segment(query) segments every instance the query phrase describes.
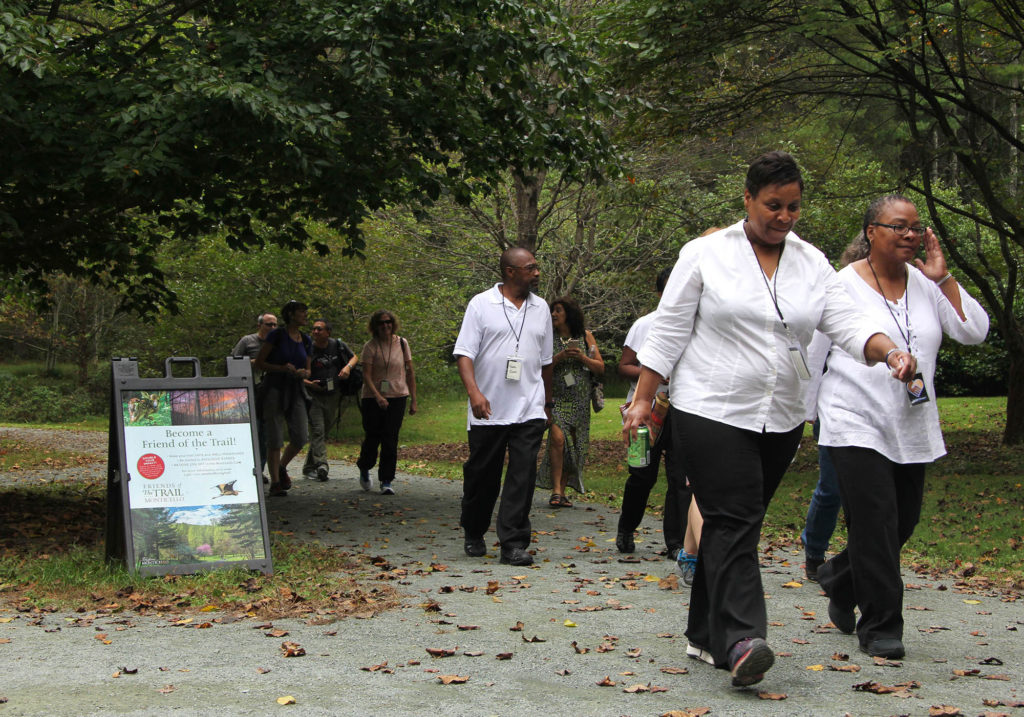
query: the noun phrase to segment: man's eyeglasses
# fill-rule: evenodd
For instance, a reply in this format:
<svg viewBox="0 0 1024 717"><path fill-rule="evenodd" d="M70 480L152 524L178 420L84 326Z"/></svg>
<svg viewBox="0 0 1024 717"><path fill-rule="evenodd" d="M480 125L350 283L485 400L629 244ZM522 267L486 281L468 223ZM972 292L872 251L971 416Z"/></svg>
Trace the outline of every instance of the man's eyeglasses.
<svg viewBox="0 0 1024 717"><path fill-rule="evenodd" d="M918 225L911 226L890 224L875 222L872 225L885 227L890 229L899 236L904 236L912 231L919 236L923 235L925 231L925 227Z"/></svg>
<svg viewBox="0 0 1024 717"><path fill-rule="evenodd" d="M265 321L261 323L263 324L261 325L272 327L277 327L277 322L273 322Z"/></svg>
<svg viewBox="0 0 1024 717"><path fill-rule="evenodd" d="M391 325L395 322L391 319L385 319L378 322L382 325Z"/></svg>
<svg viewBox="0 0 1024 717"><path fill-rule="evenodd" d="M512 266L512 268L524 270L528 272L540 271L540 266L535 263L523 266Z"/></svg>

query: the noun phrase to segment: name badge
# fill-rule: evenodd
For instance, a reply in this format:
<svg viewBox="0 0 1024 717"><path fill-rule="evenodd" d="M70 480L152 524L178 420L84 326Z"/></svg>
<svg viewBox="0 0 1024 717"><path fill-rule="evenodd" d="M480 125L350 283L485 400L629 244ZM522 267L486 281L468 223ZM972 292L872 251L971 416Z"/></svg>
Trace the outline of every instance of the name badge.
<svg viewBox="0 0 1024 717"><path fill-rule="evenodd" d="M808 366L801 347L797 344L793 344L788 347L790 358L797 375L802 380L810 380L811 376Z"/></svg>
<svg viewBox="0 0 1024 717"><path fill-rule="evenodd" d="M573 374L569 373L566 373L563 378L564 378L564 382L567 387L575 386L576 380Z"/></svg>
<svg viewBox="0 0 1024 717"><path fill-rule="evenodd" d="M505 379L511 381L520 381L522 374L522 359L512 356L507 358Z"/></svg>
<svg viewBox="0 0 1024 717"><path fill-rule="evenodd" d="M921 373L917 373L911 382L907 382L906 387L909 401L911 405L916 405L928 402L929 398L925 384Z"/></svg>
<svg viewBox="0 0 1024 717"><path fill-rule="evenodd" d="M325 380L325 387L326 391L331 392L335 389L335 381L332 377Z"/></svg>
<svg viewBox="0 0 1024 717"><path fill-rule="evenodd" d="M385 393L390 392L391 388L389 380L385 379L382 380L380 385L380 389L379 389L382 394Z"/></svg>

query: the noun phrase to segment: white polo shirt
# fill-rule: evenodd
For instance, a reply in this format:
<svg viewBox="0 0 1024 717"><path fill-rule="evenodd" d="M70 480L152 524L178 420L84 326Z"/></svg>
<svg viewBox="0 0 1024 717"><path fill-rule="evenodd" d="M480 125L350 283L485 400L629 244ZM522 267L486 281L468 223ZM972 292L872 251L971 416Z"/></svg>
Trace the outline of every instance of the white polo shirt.
<svg viewBox="0 0 1024 717"><path fill-rule="evenodd" d="M467 307L453 353L456 357L465 356L473 361L475 378L478 388L489 401L492 413L489 419L476 419L469 407L467 429L477 425L508 425L546 417L544 409L545 395L540 369L552 363L553 331L549 306L545 300L531 293L519 308L500 293L500 282L490 289L474 296ZM521 379L516 381L506 379L506 364L513 355L522 360Z"/></svg>

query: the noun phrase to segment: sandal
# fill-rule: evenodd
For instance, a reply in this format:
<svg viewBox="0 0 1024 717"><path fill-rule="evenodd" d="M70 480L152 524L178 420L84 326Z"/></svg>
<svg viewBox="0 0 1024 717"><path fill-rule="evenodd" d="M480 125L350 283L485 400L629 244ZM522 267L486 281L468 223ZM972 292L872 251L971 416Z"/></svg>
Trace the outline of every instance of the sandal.
<svg viewBox="0 0 1024 717"><path fill-rule="evenodd" d="M558 508L563 506L564 497L556 493L552 493L549 499L549 506L552 507Z"/></svg>
<svg viewBox="0 0 1024 717"><path fill-rule="evenodd" d="M559 496L560 507L573 507L573 503L568 499L565 494Z"/></svg>

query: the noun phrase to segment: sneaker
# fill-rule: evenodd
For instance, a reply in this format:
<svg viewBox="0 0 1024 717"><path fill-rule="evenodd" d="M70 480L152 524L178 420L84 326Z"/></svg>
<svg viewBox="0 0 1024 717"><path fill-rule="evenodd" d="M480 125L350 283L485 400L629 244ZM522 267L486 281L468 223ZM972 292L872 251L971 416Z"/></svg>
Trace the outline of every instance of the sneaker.
<svg viewBox="0 0 1024 717"><path fill-rule="evenodd" d="M676 562L676 571L680 576L683 583L687 586L692 586L694 579L697 561L697 555L687 553L684 548L678 551Z"/></svg>
<svg viewBox="0 0 1024 717"><path fill-rule="evenodd" d="M303 471L303 478L307 480L315 480L317 479L317 475L315 473L307 472Z"/></svg>
<svg viewBox="0 0 1024 717"><path fill-rule="evenodd" d="M815 558L805 555L805 573L807 580L814 582L818 582L818 578L817 573L818 569L824 562L824 558Z"/></svg>
<svg viewBox="0 0 1024 717"><path fill-rule="evenodd" d="M635 543L633 534L631 530L629 533L621 532L617 533L616 540L616 544L617 548L620 553L633 553L635 550Z"/></svg>
<svg viewBox="0 0 1024 717"><path fill-rule="evenodd" d="M390 482L382 482L381 485L380 491L382 495L393 495L396 493L392 487Z"/></svg>
<svg viewBox="0 0 1024 717"><path fill-rule="evenodd" d="M317 468L316 479L320 482L326 482L328 479L328 468L325 466L320 466Z"/></svg>
<svg viewBox="0 0 1024 717"><path fill-rule="evenodd" d="M835 600L830 599L828 606L828 614L831 621L839 631L845 634L853 634L856 628L856 620L853 608L844 608L838 604Z"/></svg>
<svg viewBox="0 0 1024 717"><path fill-rule="evenodd" d="M764 678L764 674L774 663L774 654L763 638L753 637L740 640L729 650L729 661L732 678L732 685L739 687L752 685L758 683Z"/></svg>
<svg viewBox="0 0 1024 717"><path fill-rule="evenodd" d="M688 657L702 661L710 665L714 666L714 659L710 652L704 648L688 641L686 649L686 653Z"/></svg>
<svg viewBox="0 0 1024 717"><path fill-rule="evenodd" d="M370 475L368 470L360 469L359 482L362 489L367 492L371 490L373 486L373 481Z"/></svg>

